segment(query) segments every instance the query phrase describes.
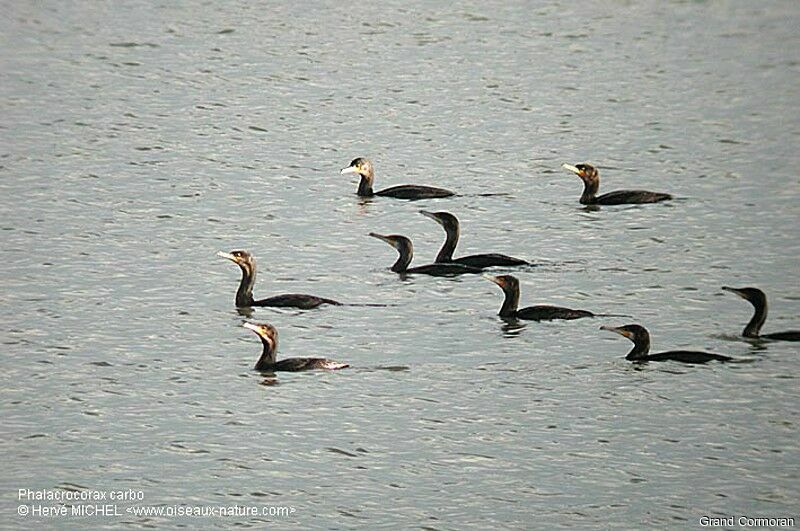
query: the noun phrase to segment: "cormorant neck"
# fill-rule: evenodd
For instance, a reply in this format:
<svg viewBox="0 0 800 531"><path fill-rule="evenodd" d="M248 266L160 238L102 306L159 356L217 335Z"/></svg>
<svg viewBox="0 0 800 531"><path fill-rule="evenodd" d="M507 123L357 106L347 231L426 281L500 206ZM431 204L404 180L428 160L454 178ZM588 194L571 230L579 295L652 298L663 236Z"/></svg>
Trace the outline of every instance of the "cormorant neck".
<svg viewBox="0 0 800 531"><path fill-rule="evenodd" d="M408 245L402 245L402 244L395 248L399 254L397 261L392 265L391 269L393 272L400 273L406 272L407 269L413 258L413 249Z"/></svg>
<svg viewBox="0 0 800 531"><path fill-rule="evenodd" d="M519 286L502 286L505 297L501 308L499 314L502 317L513 317L517 311L519 303L520 291Z"/></svg>
<svg viewBox="0 0 800 531"><path fill-rule="evenodd" d="M460 232L460 227L444 226L443 227L447 235L446 240L437 254L435 261L437 263L443 263L452 262L455 249L459 240Z"/></svg>
<svg viewBox="0 0 800 531"><path fill-rule="evenodd" d="M236 295L235 303L237 307L244 307L251 306L254 301L252 293L256 277L255 263L252 263L251 268L246 266L240 265L242 276Z"/></svg>
<svg viewBox="0 0 800 531"><path fill-rule="evenodd" d="M373 188L373 183L374 177L365 175L361 175L357 194L358 196L367 197L371 197L374 195Z"/></svg>
<svg viewBox="0 0 800 531"><path fill-rule="evenodd" d="M757 301L749 301L754 306L755 310L754 314L749 322L743 330L743 336L750 338L759 338L760 330L765 322L768 309L766 301L755 300Z"/></svg>
<svg viewBox="0 0 800 531"><path fill-rule="evenodd" d="M584 184L584 189L582 195L580 199L580 203L587 205L595 203L595 197L599 189L599 178L596 178L588 180L583 180Z"/></svg>
<svg viewBox="0 0 800 531"><path fill-rule="evenodd" d="M636 336L633 338L634 346L632 350L627 354L626 359L632 361L644 358L648 355L650 348L650 339L648 334L644 336Z"/></svg>
<svg viewBox="0 0 800 531"><path fill-rule="evenodd" d="M276 363L276 357L273 346L270 342L263 338L262 339L263 347L263 351L261 356L257 362L255 366L255 370L266 370Z"/></svg>

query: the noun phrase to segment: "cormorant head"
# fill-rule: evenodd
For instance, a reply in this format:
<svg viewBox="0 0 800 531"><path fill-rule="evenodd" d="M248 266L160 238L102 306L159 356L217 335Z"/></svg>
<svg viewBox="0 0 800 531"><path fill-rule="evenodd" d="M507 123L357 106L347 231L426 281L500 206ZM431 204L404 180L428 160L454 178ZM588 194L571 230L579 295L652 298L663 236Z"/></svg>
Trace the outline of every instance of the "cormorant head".
<svg viewBox="0 0 800 531"><path fill-rule="evenodd" d="M369 236L379 239L387 243L396 249L402 254L413 253L413 246L410 239L401 235L381 235L370 231Z"/></svg>
<svg viewBox="0 0 800 531"><path fill-rule="evenodd" d="M577 175L585 182L591 182L597 180L599 177L599 172L595 167L587 163L578 164L574 166L566 163L562 164L562 168L569 170Z"/></svg>
<svg viewBox="0 0 800 531"><path fill-rule="evenodd" d="M748 301L755 306L766 306L766 296L763 291L755 287L735 288L724 286L721 289L735 294Z"/></svg>
<svg viewBox="0 0 800 531"><path fill-rule="evenodd" d="M255 260L249 252L244 250L235 250L228 253L220 251L216 255L230 260L237 264L241 269L250 272L254 270Z"/></svg>
<svg viewBox="0 0 800 531"><path fill-rule="evenodd" d="M264 344L269 347L271 352L276 352L278 345L278 333L276 328L270 324L266 323L257 323L245 322L242 326L255 332L261 339Z"/></svg>
<svg viewBox="0 0 800 531"><path fill-rule="evenodd" d="M453 214L446 212L433 212L422 210L418 211L423 215L439 223L448 233L453 230L458 231L459 229L459 221Z"/></svg>
<svg viewBox="0 0 800 531"><path fill-rule="evenodd" d="M340 174L345 174L356 173L368 179L372 179L374 176L373 164L366 158L359 157L353 160L349 165L349 166L341 170Z"/></svg>
<svg viewBox="0 0 800 531"><path fill-rule="evenodd" d="M404 236L398 235L390 235L386 236L371 232L370 236L381 240L387 243L396 249L399 255L395 263L392 265L391 270L398 273L405 273L409 265L413 259L413 248L411 240Z"/></svg>
<svg viewBox="0 0 800 531"><path fill-rule="evenodd" d="M627 338L637 344L645 340L649 342L649 333L643 326L636 324L630 324L618 327L604 326L599 327L602 330L606 330L614 332Z"/></svg>
<svg viewBox="0 0 800 531"><path fill-rule="evenodd" d="M515 276L511 275L498 275L500 276L483 275L484 277L493 282L499 286L505 291L510 290L519 290L519 280Z"/></svg>

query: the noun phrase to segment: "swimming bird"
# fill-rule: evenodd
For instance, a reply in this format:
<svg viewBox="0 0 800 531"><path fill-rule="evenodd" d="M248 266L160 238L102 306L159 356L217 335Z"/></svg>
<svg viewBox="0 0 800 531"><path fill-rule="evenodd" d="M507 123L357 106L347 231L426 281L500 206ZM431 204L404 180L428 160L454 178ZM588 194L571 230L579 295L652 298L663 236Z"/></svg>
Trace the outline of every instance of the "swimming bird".
<svg viewBox="0 0 800 531"><path fill-rule="evenodd" d="M611 331L629 339L634 343L634 348L626 355L626 360L639 363L653 361L677 361L685 363L698 364L706 363L713 360L724 362L730 361L734 358L723 355L699 351L690 351L684 350L670 351L653 354L649 354L650 344L649 332L643 326L636 324L631 324L618 327L603 326L599 329Z"/></svg>
<svg viewBox="0 0 800 531"><path fill-rule="evenodd" d="M349 166L341 170L340 174L346 174L355 173L360 175L360 180L357 195L363 197L381 196L412 200L446 197L456 195L452 191L441 188L417 185L400 185L391 187L377 192L373 192L374 174L374 169L372 163L365 158L360 157L352 160Z"/></svg>
<svg viewBox="0 0 800 531"><path fill-rule="evenodd" d="M579 203L586 205L609 205L653 203L672 199L671 194L636 190L622 190L610 192L597 196L600 182L598 169L587 163L579 164L574 166L566 163L561 167L574 173L580 177L584 184L584 190Z"/></svg>
<svg viewBox="0 0 800 531"><path fill-rule="evenodd" d="M739 288L734 288L725 286L720 289L731 292L746 300L752 304L755 310L753 316L744 329L742 335L747 338L792 341L800 341L800 331L793 330L789 331L765 334L760 334L761 329L766 320L768 308L766 295L762 290L753 287Z"/></svg>
<svg viewBox="0 0 800 531"><path fill-rule="evenodd" d="M257 306L284 307L292 307L302 309L313 309L323 304L340 305L342 304L334 300L305 294L283 294L259 300L254 300L252 292L256 277L256 263L254 257L246 250L235 250L228 253L220 251L216 255L232 261L241 268L242 276L239 287L236 294L235 303L238 308Z"/></svg>
<svg viewBox="0 0 800 531"><path fill-rule="evenodd" d="M397 261L392 265L391 270L397 273L404 274L425 274L435 276L453 276L470 273L475 274L481 273L481 269L453 263L437 263L408 268L413 258L413 246L410 239L401 235L383 235L371 232L369 236L379 239L387 243L396 249L399 254Z"/></svg>
<svg viewBox="0 0 800 531"><path fill-rule="evenodd" d="M261 340L263 345L263 351L254 368L255 370L264 372L287 371L295 372L318 369L335 370L350 367L347 364L324 358L292 358L276 361L276 356L278 345L278 333L275 327L267 323L255 323L245 322L242 326L255 332Z"/></svg>
<svg viewBox="0 0 800 531"><path fill-rule="evenodd" d="M558 319L571 320L588 317L596 317L594 313L584 310L579 310L562 307L546 305L537 305L518 309L520 294L519 280L511 275L504 275L496 276L484 275L485 278L495 283L503 290L505 297L498 316L505 318L514 318L526 320L551 320Z"/></svg>
<svg viewBox="0 0 800 531"><path fill-rule="evenodd" d="M460 224L455 215L447 212L432 212L420 210L421 214L439 223L446 232L446 239L435 259L435 263L455 263L480 268L499 266L509 267L529 264L524 260L498 253L476 254L453 259L453 254L458 243L460 234Z"/></svg>

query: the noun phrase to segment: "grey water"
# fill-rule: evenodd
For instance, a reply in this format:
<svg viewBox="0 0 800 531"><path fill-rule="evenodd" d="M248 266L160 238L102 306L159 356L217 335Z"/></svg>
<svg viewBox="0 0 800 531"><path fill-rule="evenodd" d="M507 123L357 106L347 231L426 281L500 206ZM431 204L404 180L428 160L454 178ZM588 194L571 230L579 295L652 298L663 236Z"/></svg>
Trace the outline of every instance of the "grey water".
<svg viewBox="0 0 800 531"><path fill-rule="evenodd" d="M765 332L800 328L800 180L800 4L790 1L369 2L321 2L3 2L0 23L0 292L2 447L2 528L306 528L325 529L700 528L702 517L797 517L800 494L800 359L797 344L746 342L739 335L753 310L719 286L759 286L771 300ZM497 317L502 292L480 276L399 278L388 270L397 254L367 233L401 233L414 240L416 265L431 262L445 234L419 209L452 211L463 223L458 255L499 251L540 264L519 270L522 304L554 304L629 316L508 325ZM121 515L50 517L18 513L20 489L68 492L141 490L144 500L117 504ZM215 252L247 248L260 264L255 297L300 291L356 304L308 311L261 308L243 316L233 306L240 271ZM651 330L654 351L688 348L729 354L741 363L695 366L667 363L633 366L624 359L631 343L598 327L638 322ZM278 327L281 357L322 356L351 363L349 370L266 376L251 370L262 348L256 336L240 326L247 319ZM631 187L675 194L670 203L587 210L577 202L583 185L560 164L588 161L601 168L601 192ZM376 188L414 182L454 189L457 197L413 202L355 197L356 179L338 172L359 155L376 165ZM291 514L204 518L135 515L132 506L292 507Z"/></svg>

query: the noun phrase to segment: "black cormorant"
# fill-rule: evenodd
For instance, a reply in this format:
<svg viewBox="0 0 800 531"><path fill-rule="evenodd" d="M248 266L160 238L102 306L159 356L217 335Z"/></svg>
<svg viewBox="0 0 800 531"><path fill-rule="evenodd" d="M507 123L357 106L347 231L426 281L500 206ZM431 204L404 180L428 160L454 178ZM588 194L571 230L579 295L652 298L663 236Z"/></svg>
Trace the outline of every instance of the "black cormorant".
<svg viewBox="0 0 800 531"><path fill-rule="evenodd" d="M263 346L263 351L254 368L255 370L264 372L287 371L293 372L320 369L333 370L347 368L348 364L322 358L292 358L276 361L276 356L278 345L278 334L275 327L266 323L260 324L247 322L242 325L255 332L261 339Z"/></svg>
<svg viewBox="0 0 800 531"><path fill-rule="evenodd" d="M632 204L653 203L673 199L670 194L637 190L622 190L610 192L597 196L600 182L598 169L587 163L579 164L575 166L564 163L562 167L578 175L582 180L584 184L584 190L579 203L586 205L609 205Z"/></svg>
<svg viewBox="0 0 800 531"><path fill-rule="evenodd" d="M520 294L519 280L511 275L504 275L496 276L484 275L484 277L501 287L505 297L498 315L504 318L514 318L526 320L548 320L559 319L572 320L587 317L596 317L592 312L548 305L537 305L518 309Z"/></svg>
<svg viewBox="0 0 800 531"><path fill-rule="evenodd" d="M408 268L413 258L413 248L411 240L404 236L398 235L383 235L372 232L368 234L387 243L396 249L399 254L397 261L392 265L391 270L397 273L404 274L424 274L436 276L453 276L470 273L475 274L481 273L481 269L453 263L437 263Z"/></svg>
<svg viewBox="0 0 800 531"><path fill-rule="evenodd" d="M454 192L445 189L427 186L415 185L400 185L381 190L373 193L374 171L371 161L360 157L353 160L348 167L341 170L341 174L355 173L360 175L360 181L357 193L361 197L384 196L411 200L446 197L455 195Z"/></svg>
<svg viewBox="0 0 800 531"><path fill-rule="evenodd" d="M256 265L255 260L249 252L242 250L235 250L228 253L220 251L216 255L230 260L237 264L242 272L242 278L236 294L235 303L238 308L257 306L284 307L292 307L302 309L313 309L323 304L342 305L338 301L305 294L283 294L259 300L254 300L252 292L256 277Z"/></svg>
<svg viewBox="0 0 800 531"><path fill-rule="evenodd" d="M754 307L755 311L753 316L744 329L742 335L747 338L792 341L800 341L800 331L789 331L764 334L760 334L760 330L766 320L768 308L766 295L760 289L752 287L741 288L723 287L721 289L731 292L750 302Z"/></svg>
<svg viewBox="0 0 800 531"><path fill-rule="evenodd" d="M688 351L684 350L670 351L653 354L649 354L650 344L649 332L643 326L636 324L631 324L619 327L601 326L601 330L606 330L614 332L627 338L634 343L634 348L626 355L626 360L639 363L653 361L677 361L685 363L698 364L705 363L714 360L722 362L732 361L731 357L723 355L698 351Z"/></svg>
<svg viewBox="0 0 800 531"><path fill-rule="evenodd" d="M498 253L478 254L460 257L454 259L453 254L458 243L460 234L460 225L458 219L453 214L446 212L432 212L420 210L421 214L439 223L446 232L446 239L435 259L435 263L455 263L480 268L486 268L496 266L510 267L529 264L524 260Z"/></svg>

